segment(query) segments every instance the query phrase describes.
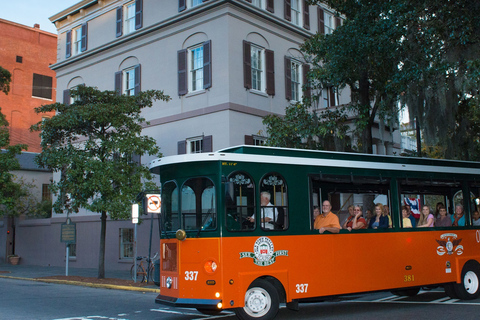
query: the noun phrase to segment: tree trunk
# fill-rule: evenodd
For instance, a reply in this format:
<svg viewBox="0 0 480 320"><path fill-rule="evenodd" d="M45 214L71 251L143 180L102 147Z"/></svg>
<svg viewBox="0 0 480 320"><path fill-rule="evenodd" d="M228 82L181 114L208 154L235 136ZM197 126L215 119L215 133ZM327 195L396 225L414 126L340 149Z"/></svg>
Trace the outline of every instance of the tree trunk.
<svg viewBox="0 0 480 320"><path fill-rule="evenodd" d="M106 226L107 214L104 210L101 214L101 223L100 242L99 255L98 274L98 278L100 279L104 279L105 277L105 248L106 230Z"/></svg>

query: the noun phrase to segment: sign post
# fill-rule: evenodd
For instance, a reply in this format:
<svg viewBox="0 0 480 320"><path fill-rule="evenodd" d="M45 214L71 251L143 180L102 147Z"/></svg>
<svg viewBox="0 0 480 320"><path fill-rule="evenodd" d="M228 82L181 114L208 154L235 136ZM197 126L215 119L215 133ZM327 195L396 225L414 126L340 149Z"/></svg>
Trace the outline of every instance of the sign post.
<svg viewBox="0 0 480 320"><path fill-rule="evenodd" d="M136 284L137 276L137 258L136 260L137 254L137 228L139 212L139 208L138 204L133 204L132 207L132 222L134 225L134 274L134 281Z"/></svg>
<svg viewBox="0 0 480 320"><path fill-rule="evenodd" d="M145 199L147 204L146 206L146 210L151 216L150 237L148 255L150 259L151 256L151 245L152 241L153 225L153 217L155 213L160 215L161 209L161 196L159 191L153 191L154 193L147 194L145 195ZM147 284L150 277L150 268L148 268L147 271Z"/></svg>
<svg viewBox="0 0 480 320"><path fill-rule="evenodd" d="M66 244L66 270L65 275L68 276L69 254L69 245L73 243L76 243L76 224L72 222L70 218L67 218L66 223L61 224L61 242L65 242Z"/></svg>

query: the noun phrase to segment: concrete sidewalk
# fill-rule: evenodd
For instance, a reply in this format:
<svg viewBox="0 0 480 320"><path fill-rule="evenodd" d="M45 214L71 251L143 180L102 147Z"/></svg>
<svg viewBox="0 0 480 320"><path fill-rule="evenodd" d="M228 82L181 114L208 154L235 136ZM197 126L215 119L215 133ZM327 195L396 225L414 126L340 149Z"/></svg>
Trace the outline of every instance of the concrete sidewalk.
<svg viewBox="0 0 480 320"><path fill-rule="evenodd" d="M153 283L149 283L148 285L141 287L134 287L103 284L90 284L87 282L83 282L64 280L56 280L40 279L44 277L55 276L66 276L66 271L65 267L40 266L26 265L22 265L0 264L0 279L5 278L59 283L97 287L101 287L113 289L141 291L148 291L159 292L159 288ZM91 268L75 268L69 267L68 272L68 276L75 276L96 278L99 270ZM105 278L110 278L126 280L131 280L130 272L125 270L110 270L105 272Z"/></svg>

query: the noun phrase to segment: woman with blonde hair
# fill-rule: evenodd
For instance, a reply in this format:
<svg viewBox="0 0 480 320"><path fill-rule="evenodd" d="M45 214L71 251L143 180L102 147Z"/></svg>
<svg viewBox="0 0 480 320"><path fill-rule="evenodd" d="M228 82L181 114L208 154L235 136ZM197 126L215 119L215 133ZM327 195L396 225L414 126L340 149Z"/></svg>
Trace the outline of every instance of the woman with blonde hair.
<svg viewBox="0 0 480 320"><path fill-rule="evenodd" d="M435 220L432 210L429 206L425 205L422 208L422 209L419 221L417 225L417 227L425 227L430 228L434 226L434 222Z"/></svg>
<svg viewBox="0 0 480 320"><path fill-rule="evenodd" d="M383 206L380 202L375 205L375 216L370 220L369 227L371 229L387 229L389 226L389 221L388 216L383 215L384 211Z"/></svg>

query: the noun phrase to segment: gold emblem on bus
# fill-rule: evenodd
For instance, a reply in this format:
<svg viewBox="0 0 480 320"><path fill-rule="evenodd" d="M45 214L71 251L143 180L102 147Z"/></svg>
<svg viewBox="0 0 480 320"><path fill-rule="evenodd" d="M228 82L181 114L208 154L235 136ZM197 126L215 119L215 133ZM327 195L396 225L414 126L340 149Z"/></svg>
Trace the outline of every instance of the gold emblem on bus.
<svg viewBox="0 0 480 320"><path fill-rule="evenodd" d="M463 252L463 246L459 243L463 240L461 239L457 239L457 235L452 233L447 233L440 236L441 240L436 240L439 245L437 248L437 254L441 256L445 254L446 252L449 256L455 253L460 256Z"/></svg>
<svg viewBox="0 0 480 320"><path fill-rule="evenodd" d="M254 265L263 266L267 266L271 265L276 262L276 257L281 256L288 256L288 250L280 250L275 252L273 242L267 237L261 237L256 240L254 247L254 252L240 252L240 259L245 258L253 258Z"/></svg>

